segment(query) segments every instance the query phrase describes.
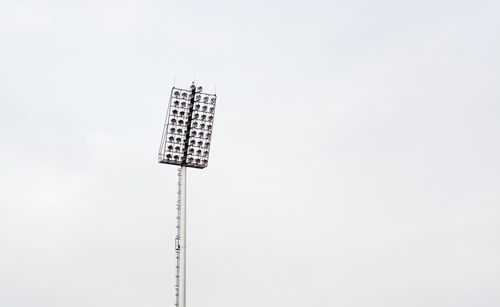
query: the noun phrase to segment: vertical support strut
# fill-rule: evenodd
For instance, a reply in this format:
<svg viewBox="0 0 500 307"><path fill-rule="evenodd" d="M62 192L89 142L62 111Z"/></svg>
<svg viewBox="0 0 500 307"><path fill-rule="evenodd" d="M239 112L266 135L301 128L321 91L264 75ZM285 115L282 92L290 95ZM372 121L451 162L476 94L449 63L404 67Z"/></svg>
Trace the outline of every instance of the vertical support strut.
<svg viewBox="0 0 500 307"><path fill-rule="evenodd" d="M190 136L191 127L191 123L193 118L194 103L195 103L196 88L193 83L191 92L190 105L188 113L188 117L186 125L187 128L185 133L184 150L182 160L183 164L180 165L187 165L188 148Z"/></svg>
<svg viewBox="0 0 500 307"><path fill-rule="evenodd" d="M176 307L185 307L186 295L186 219L186 166L181 166L178 173L179 177L178 188L179 188L178 193L177 212L178 210L177 219L177 233L175 241L176 257L177 261L176 268Z"/></svg>

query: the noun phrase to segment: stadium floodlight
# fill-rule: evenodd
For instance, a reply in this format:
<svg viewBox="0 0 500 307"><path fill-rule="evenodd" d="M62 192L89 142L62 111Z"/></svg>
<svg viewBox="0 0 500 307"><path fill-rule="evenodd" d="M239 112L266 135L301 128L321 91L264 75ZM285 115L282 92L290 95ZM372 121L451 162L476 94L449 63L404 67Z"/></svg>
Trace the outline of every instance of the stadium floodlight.
<svg viewBox="0 0 500 307"><path fill-rule="evenodd" d="M202 169L208 166L208 155L204 155L200 156L196 154L199 141L204 143L210 142L213 118L213 114L215 109L216 95L203 93L201 86L197 87L193 84L189 90L177 88L173 88L171 96L163 133L159 156L159 162L163 163ZM179 136L182 142L182 155L175 159L172 155L173 151L169 149L169 145L178 143ZM195 154L191 154L190 149L194 147ZM195 140L194 144L190 143L189 140ZM184 97L179 100L179 96Z"/></svg>
<svg viewBox="0 0 500 307"><path fill-rule="evenodd" d="M173 87L171 93L161 141L158 159L159 163L176 165L180 166L179 173L177 211L177 234L175 239L176 261L176 283L175 290L177 307L185 307L186 295L186 181L186 171L187 167L202 169L207 167L212 133L216 99L216 95L204 93L201 86L196 87L193 82L189 90Z"/></svg>

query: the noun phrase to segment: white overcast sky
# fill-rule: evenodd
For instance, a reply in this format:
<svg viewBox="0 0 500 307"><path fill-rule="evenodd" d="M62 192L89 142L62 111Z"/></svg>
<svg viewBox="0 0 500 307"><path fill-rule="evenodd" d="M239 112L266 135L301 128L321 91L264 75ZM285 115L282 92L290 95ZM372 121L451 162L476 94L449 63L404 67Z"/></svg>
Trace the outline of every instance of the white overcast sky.
<svg viewBox="0 0 500 307"><path fill-rule="evenodd" d="M496 1L399 1L391 0L369 1L19 1L0 0L0 307L97 307L174 306L176 167L157 164L157 155L169 94L175 78L177 87L188 87L194 79L210 93L217 89L218 101L209 168L188 171L188 306L221 307L287 306L350 307L499 307L500 301L500 3Z"/></svg>

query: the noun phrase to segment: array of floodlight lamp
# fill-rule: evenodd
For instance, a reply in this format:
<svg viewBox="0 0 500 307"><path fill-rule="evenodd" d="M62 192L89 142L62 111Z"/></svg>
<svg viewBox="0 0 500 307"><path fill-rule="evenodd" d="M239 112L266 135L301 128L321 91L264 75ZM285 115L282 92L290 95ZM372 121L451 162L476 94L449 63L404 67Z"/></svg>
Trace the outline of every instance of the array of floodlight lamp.
<svg viewBox="0 0 500 307"><path fill-rule="evenodd" d="M173 87L171 93L168 111L165 122L159 154L159 162L169 164L198 168L202 169L206 167L208 163L216 101L216 95L202 92L203 88L201 86L197 87L193 84L188 90Z"/></svg>

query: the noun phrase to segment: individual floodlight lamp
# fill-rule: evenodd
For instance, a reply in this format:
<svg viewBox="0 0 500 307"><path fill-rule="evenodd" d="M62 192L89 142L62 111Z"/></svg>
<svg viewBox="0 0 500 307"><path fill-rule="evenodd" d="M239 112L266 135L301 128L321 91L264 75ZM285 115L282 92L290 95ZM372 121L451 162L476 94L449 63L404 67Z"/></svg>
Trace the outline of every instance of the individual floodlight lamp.
<svg viewBox="0 0 500 307"><path fill-rule="evenodd" d="M193 82L189 90L177 88L172 88L158 156L159 163L171 164L180 166L179 173L177 211L177 234L175 239L176 259L176 283L175 290L177 307L185 307L186 301L186 178L186 167L204 169L208 164L216 100L216 95L204 93L202 86L196 87Z"/></svg>

